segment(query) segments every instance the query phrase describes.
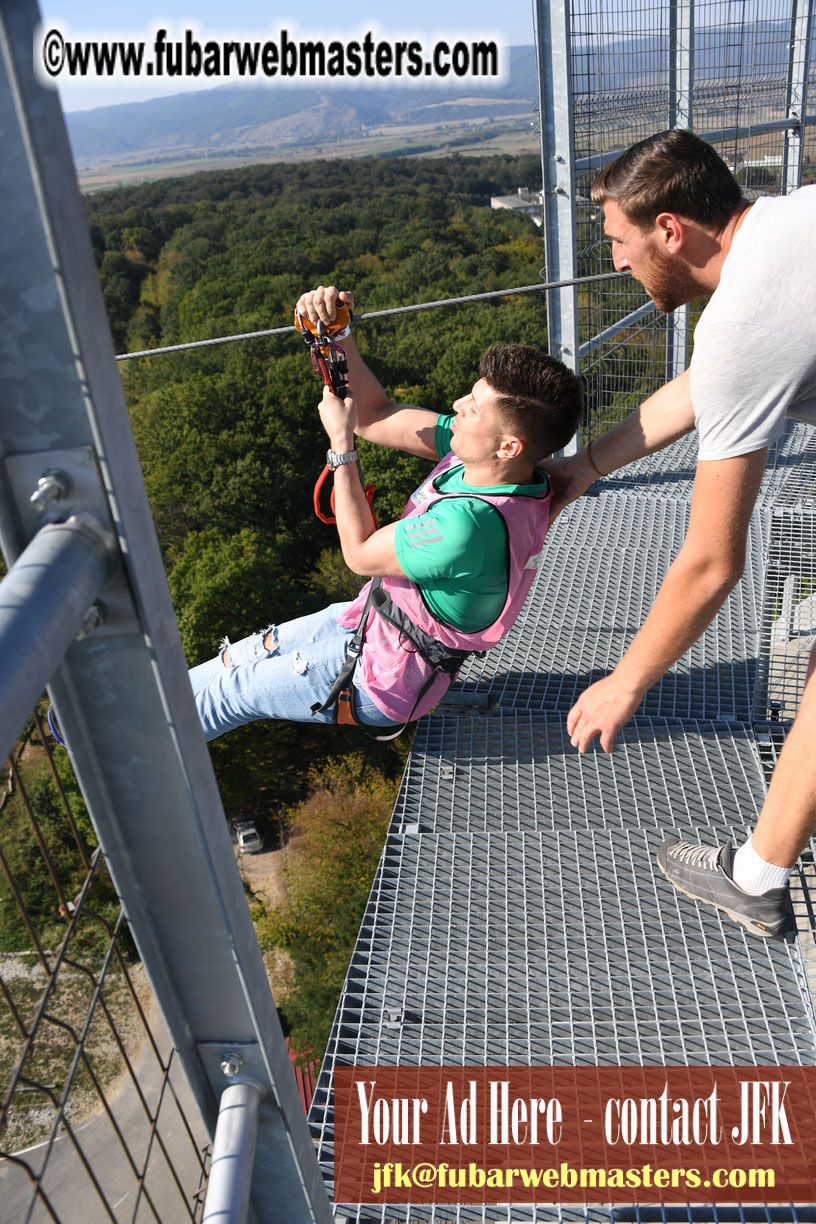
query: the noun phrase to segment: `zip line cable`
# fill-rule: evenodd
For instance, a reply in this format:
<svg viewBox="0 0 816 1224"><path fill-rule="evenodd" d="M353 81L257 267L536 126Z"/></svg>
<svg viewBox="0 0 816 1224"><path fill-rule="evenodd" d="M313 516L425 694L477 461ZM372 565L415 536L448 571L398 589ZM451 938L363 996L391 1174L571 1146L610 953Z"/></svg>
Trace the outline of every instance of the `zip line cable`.
<svg viewBox="0 0 816 1224"><path fill-rule="evenodd" d="M368 312L354 316L355 324L362 321L417 311L523 293L564 288L605 280L628 278L629 272L611 272L553 282L541 282L531 285L492 291ZM294 324L276 328L184 343L116 355L116 361L147 357L239 341L297 332Z"/></svg>

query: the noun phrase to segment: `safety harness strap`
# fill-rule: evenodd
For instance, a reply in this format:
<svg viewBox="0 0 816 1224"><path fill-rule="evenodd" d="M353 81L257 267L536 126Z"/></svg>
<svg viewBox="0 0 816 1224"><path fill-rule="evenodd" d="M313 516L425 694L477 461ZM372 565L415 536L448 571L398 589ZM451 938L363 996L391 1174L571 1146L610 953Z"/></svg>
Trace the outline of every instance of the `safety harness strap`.
<svg viewBox="0 0 816 1224"><path fill-rule="evenodd" d="M381 577L372 580L360 622L349 644L345 661L324 703L315 703L311 708L312 714L325 711L335 705L337 722L361 725L354 715L352 685L352 679L364 645L368 614L371 607L398 630L415 648L431 668L430 674L418 693L408 717L393 733L382 735L369 734L377 741L387 742L398 737L410 723L419 704L439 674L455 675L472 652L453 649L440 642L410 620L404 612L394 604L381 586Z"/></svg>
<svg viewBox="0 0 816 1224"><path fill-rule="evenodd" d="M349 643L345 660L325 700L321 703L314 703L311 707L311 715L328 710L337 702L341 695L348 690L347 709L351 711L350 690L353 676L364 644L368 614L371 605L374 586L373 580L359 625Z"/></svg>
<svg viewBox="0 0 816 1224"><path fill-rule="evenodd" d="M438 672L453 673L457 672L472 651L457 650L446 645L434 638L411 620L399 607L392 602L377 580L377 586L373 583L369 598L380 615L397 629L416 649L430 666Z"/></svg>

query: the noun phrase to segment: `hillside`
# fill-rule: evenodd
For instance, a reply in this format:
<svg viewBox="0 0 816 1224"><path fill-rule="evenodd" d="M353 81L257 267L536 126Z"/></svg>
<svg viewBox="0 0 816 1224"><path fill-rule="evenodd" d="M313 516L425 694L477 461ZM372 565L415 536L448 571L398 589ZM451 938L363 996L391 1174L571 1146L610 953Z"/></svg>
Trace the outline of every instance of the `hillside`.
<svg viewBox="0 0 816 1224"><path fill-rule="evenodd" d="M412 83L384 88L339 89L316 79L310 88L231 86L73 113L66 117L74 155L81 170L114 160L121 163L230 154L305 152L333 141L370 141L375 132L389 131L392 145L400 142L399 129L436 137L431 143L444 144L455 130L479 125L529 124L538 96L535 47L520 46L507 49L505 77L501 82L444 82L430 89ZM611 38L600 51L594 41L576 41L573 62L577 109L597 95L605 95L607 107L627 109L627 93L646 93L656 108L656 123L665 109L667 34L659 33L631 38ZM765 82L783 76L787 65L779 60L779 21L759 21L743 25L743 32L757 47L750 64L733 64L731 27L713 26L696 30L695 65L699 91L719 94L737 72L742 85L756 92Z"/></svg>
<svg viewBox="0 0 816 1224"><path fill-rule="evenodd" d="M534 48L522 47L509 49L507 78L502 84L478 86L472 84L430 89L405 86L385 89L227 87L68 114L67 123L75 160L82 171L102 162L140 160L220 153L270 152L317 145L333 139L363 138L379 127L408 128L495 121L512 117L529 119L537 97Z"/></svg>

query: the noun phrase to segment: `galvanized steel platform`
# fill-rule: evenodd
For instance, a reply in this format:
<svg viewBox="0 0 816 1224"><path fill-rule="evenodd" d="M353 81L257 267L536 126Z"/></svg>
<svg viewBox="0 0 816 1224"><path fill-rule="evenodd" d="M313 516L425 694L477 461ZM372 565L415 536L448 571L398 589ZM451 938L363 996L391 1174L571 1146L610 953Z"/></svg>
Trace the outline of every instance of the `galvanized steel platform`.
<svg viewBox="0 0 816 1224"><path fill-rule="evenodd" d="M696 446L690 438L608 480L563 513L549 534L547 557L522 616L501 647L469 663L443 706L419 723L334 1025L309 1120L328 1186L333 1185L332 1071L335 1065L718 1065L816 1065L816 1018L807 966L813 959L812 857L806 855L792 883L801 941L765 944L711 909L678 896L658 871L653 852L673 831L711 843L745 838L763 801L767 778L801 695L809 643L816 634L816 472L812 431L792 423L771 455L751 527L745 576L704 636L650 692L610 756L596 749L580 757L565 732L565 715L584 687L613 668L644 619L687 528ZM816 1206L594 1207L378 1207L339 1205L336 1216L361 1221L814 1221Z"/></svg>
<svg viewBox="0 0 816 1224"><path fill-rule="evenodd" d="M484 694L487 702L517 709L556 710L567 713L583 689L612 670L636 634L651 607L667 568L682 546L688 522L688 502L612 493L580 500L560 515L547 539L547 563L539 572L522 616L501 644L482 658L470 658L449 700L470 693ZM639 713L690 718L723 716L750 721L755 691L767 551L772 519L766 511L756 511L752 517L745 575L703 636L646 695Z"/></svg>
<svg viewBox="0 0 816 1224"><path fill-rule="evenodd" d="M692 432L666 448L631 464L597 482L589 494L616 491L690 501L698 451L697 434ZM757 503L759 507L775 505L794 506L816 497L816 435L811 427L789 418L783 435L770 448Z"/></svg>

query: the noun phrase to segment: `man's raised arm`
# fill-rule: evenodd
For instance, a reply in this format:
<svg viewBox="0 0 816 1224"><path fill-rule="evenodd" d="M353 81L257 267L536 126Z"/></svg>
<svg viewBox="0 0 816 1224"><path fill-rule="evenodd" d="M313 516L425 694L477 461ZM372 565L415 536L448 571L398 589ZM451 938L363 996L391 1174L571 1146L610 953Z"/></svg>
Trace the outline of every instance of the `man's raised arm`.
<svg viewBox="0 0 816 1224"><path fill-rule="evenodd" d="M340 341L347 357L349 389L355 400L357 419L355 434L374 443L434 460L439 458L433 441L437 414L415 406L397 404L392 401L376 377L363 360L350 333ZM339 301L354 309L354 294L339 291L335 286L319 286L314 290L302 295L296 306L297 313L315 323L331 323L335 317Z"/></svg>
<svg viewBox="0 0 816 1224"><path fill-rule="evenodd" d="M544 460L540 466L546 468L552 478L554 493L551 519L586 490L601 475L608 475L634 461L664 448L692 430L695 422L689 387L689 375L687 370L658 390L618 425L591 443L591 451L587 447L569 458Z"/></svg>
<svg viewBox="0 0 816 1224"><path fill-rule="evenodd" d="M356 463L344 463L334 471L334 501L337 530L345 563L355 573L362 576L405 577L397 558L395 544L397 522L377 529L363 490ZM332 450L339 455L353 453L357 411L354 398L350 396L341 401L328 387L324 387L319 413Z"/></svg>

